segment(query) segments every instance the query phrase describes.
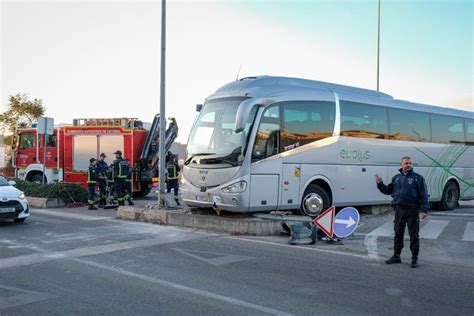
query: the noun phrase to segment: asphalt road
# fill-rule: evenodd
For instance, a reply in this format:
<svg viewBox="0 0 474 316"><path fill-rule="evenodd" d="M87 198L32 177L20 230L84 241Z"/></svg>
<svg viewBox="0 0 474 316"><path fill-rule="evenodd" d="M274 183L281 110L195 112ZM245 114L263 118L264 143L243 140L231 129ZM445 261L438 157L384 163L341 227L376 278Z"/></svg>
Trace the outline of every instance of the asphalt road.
<svg viewBox="0 0 474 316"><path fill-rule="evenodd" d="M386 265L383 261L390 253L391 237L370 234L390 220L390 215L364 217L356 235L344 241L343 245L320 242L312 246L288 246L286 236L261 238L236 237L170 227L116 220L113 211L86 212L80 209L58 210L33 210L31 217L25 223L0 222L0 315L234 315L272 314L319 315L400 315L405 314L428 315L472 315L474 311L473 242L462 239L464 229L474 220L474 210L468 206L462 212L440 215L431 214L430 220L447 221L442 233L433 238L422 240L422 251L419 269L410 269L407 261L398 265ZM441 260L448 253L449 261Z"/></svg>

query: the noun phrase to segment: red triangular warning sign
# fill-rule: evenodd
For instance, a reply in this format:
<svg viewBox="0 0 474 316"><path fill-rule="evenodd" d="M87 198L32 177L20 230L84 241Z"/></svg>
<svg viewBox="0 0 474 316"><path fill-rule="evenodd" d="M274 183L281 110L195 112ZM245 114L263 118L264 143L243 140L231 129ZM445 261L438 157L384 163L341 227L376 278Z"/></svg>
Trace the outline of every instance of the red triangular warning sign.
<svg viewBox="0 0 474 316"><path fill-rule="evenodd" d="M318 216L313 220L314 224L318 227L329 237L333 237L334 218L335 214L335 208L336 207L332 206L326 210Z"/></svg>

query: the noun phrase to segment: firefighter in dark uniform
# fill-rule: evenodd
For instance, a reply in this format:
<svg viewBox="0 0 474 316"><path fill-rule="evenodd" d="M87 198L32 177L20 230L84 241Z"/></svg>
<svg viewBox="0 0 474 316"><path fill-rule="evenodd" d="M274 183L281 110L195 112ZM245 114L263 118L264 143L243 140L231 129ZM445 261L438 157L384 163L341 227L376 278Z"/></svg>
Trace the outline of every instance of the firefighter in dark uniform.
<svg viewBox="0 0 474 316"><path fill-rule="evenodd" d="M377 174L375 176L378 190L387 195L391 195L393 199L392 204L395 211L394 229L395 233L394 242L394 253L392 257L385 262L388 264L401 263L400 255L404 245L404 234L405 226L408 226L408 230L410 237L410 249L412 253L412 258L410 267L416 268L418 259L419 249L419 220L427 218L427 212L429 208L427 188L424 178L413 171L411 157L403 157L401 161L401 167L398 174L393 177L391 183L387 185L384 184L381 177Z"/></svg>
<svg viewBox="0 0 474 316"><path fill-rule="evenodd" d="M172 188L174 190L174 194L176 203L179 205L178 197L179 185L179 181L178 177L180 170L180 168L178 164L176 155L171 155L166 165L167 177L167 193L170 193Z"/></svg>
<svg viewBox="0 0 474 316"><path fill-rule="evenodd" d="M99 159L96 164L97 168L98 181L99 189L99 207L103 207L106 205L107 201L107 176L108 166L106 162L105 161L106 155L105 153L101 153L99 157Z"/></svg>
<svg viewBox="0 0 474 316"><path fill-rule="evenodd" d="M132 202L133 197L132 188L132 169L129 162L128 158L123 158L127 161L128 165L128 169L129 171L126 179L126 183L125 187L126 189L126 193L124 197L124 200L127 200L129 205L134 205L133 200Z"/></svg>
<svg viewBox="0 0 474 316"><path fill-rule="evenodd" d="M122 206L124 205L124 199L126 195L126 179L128 176L129 170L128 166L128 162L122 157L122 152L118 150L114 154L116 155L116 159L113 163L114 169L114 175L115 187L116 193L118 197L118 204Z"/></svg>
<svg viewBox="0 0 474 316"><path fill-rule="evenodd" d="M108 167L107 172L107 185L108 195L110 200L110 204L114 204L114 205L118 204L118 197L115 189L114 172L114 167L113 163Z"/></svg>
<svg viewBox="0 0 474 316"><path fill-rule="evenodd" d="M90 158L90 164L88 170L87 176L88 192L88 205L89 205L88 209L90 210L94 210L98 209L94 206L94 203L96 203L95 189L97 182L98 178L97 173L96 159L94 158Z"/></svg>

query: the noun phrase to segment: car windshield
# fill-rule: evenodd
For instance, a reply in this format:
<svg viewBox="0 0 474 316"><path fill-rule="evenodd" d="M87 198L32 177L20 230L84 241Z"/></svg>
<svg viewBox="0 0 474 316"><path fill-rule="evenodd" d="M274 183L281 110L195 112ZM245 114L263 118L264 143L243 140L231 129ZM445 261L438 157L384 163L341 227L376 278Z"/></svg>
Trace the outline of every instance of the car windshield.
<svg viewBox="0 0 474 316"><path fill-rule="evenodd" d="M253 110L246 125L244 130L240 133L235 133L236 116L239 105L245 99L241 98L236 99L218 100L207 102L203 107L191 131L187 147L188 157L203 156L200 163L211 164L225 163L233 165L237 165L239 161L239 157L243 153L245 153L248 136L257 109Z"/></svg>
<svg viewBox="0 0 474 316"><path fill-rule="evenodd" d="M0 186L9 186L9 184L7 180L5 178L1 177L0 178Z"/></svg>

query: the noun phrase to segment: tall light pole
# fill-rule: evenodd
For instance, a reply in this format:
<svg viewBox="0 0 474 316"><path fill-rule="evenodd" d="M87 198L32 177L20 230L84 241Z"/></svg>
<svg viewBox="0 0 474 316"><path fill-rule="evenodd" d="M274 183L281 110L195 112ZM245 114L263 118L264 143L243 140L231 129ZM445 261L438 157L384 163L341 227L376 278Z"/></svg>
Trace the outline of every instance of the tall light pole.
<svg viewBox="0 0 474 316"><path fill-rule="evenodd" d="M378 0L378 23L377 42L377 91L379 91L379 68L380 42L380 5L381 0Z"/></svg>
<svg viewBox="0 0 474 316"><path fill-rule="evenodd" d="M166 178L165 169L165 156L164 149L165 151L166 129L165 104L165 62L166 40L166 0L162 0L161 29L161 51L160 94L160 114L159 149L159 184L158 205L161 209L165 207L165 176Z"/></svg>

